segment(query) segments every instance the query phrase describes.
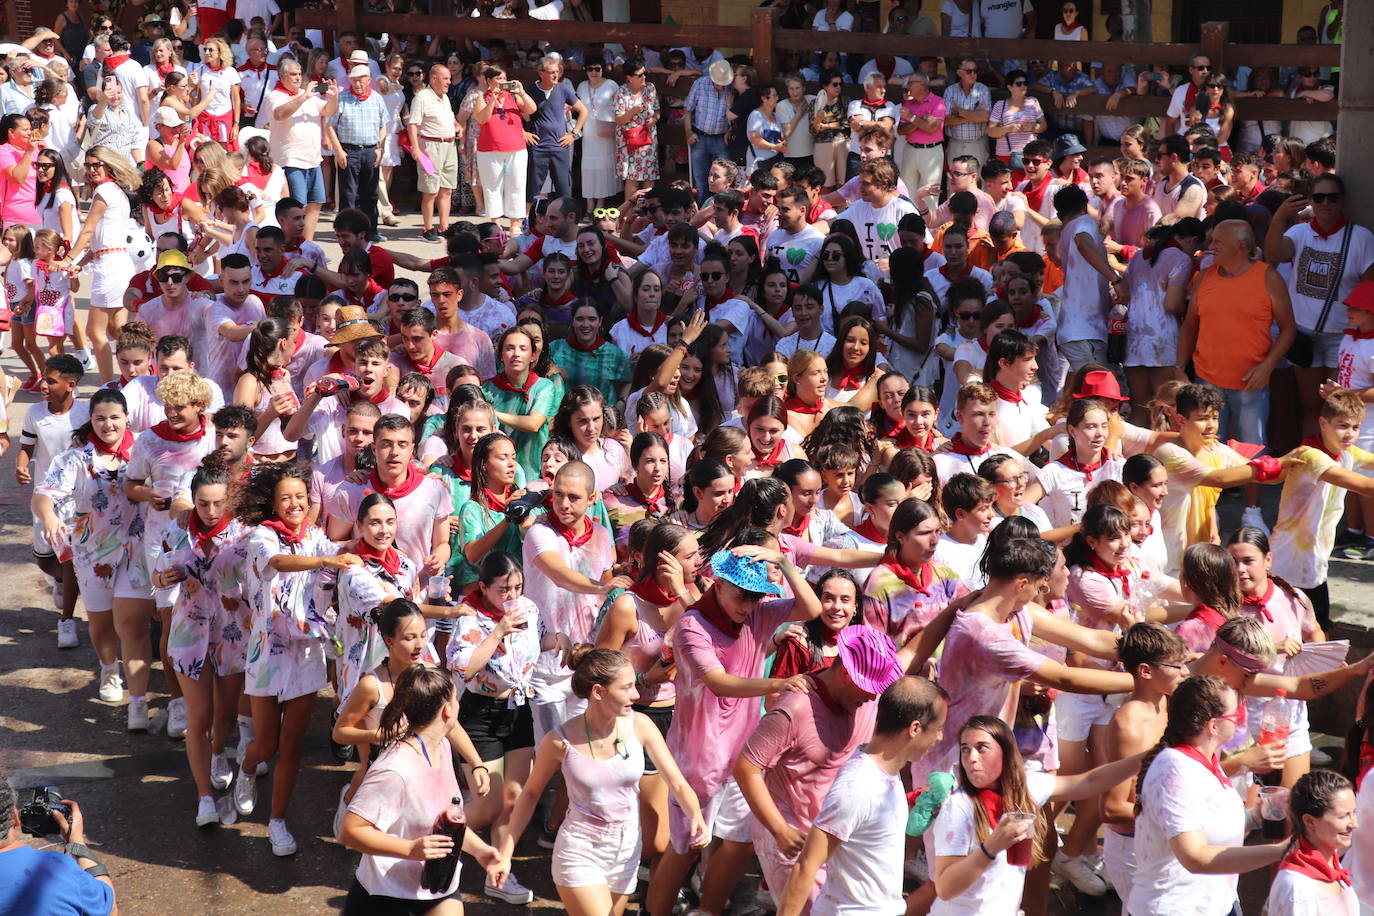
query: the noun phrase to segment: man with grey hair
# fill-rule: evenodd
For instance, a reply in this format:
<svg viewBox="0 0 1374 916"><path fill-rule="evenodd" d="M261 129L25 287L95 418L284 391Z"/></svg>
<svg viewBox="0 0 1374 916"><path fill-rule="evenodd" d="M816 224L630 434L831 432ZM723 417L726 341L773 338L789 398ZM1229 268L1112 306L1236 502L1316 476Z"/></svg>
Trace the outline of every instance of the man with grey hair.
<svg viewBox="0 0 1374 916"><path fill-rule="evenodd" d="M527 141L530 145L528 189L532 197L540 193L547 179L551 180L553 196L566 197L573 193L572 178L573 144L580 138L589 113L587 106L580 100L570 83L563 79L562 57L546 56L540 60L538 81L525 91L538 107L527 119ZM575 117L575 124L570 129L567 114L570 110Z"/></svg>
<svg viewBox="0 0 1374 916"><path fill-rule="evenodd" d="M0 91L0 115L15 113L22 114L35 105L34 90L34 73L36 64L33 58L26 50L11 55L4 66L10 78Z"/></svg>
<svg viewBox="0 0 1374 916"><path fill-rule="evenodd" d="M114 888L107 871L87 848L82 812L76 802L64 798L63 803L70 806L70 820L54 809L52 817L65 844L64 853L34 848L26 843L21 825L20 802L6 775L0 772L0 913L48 913L111 914L116 911Z"/></svg>
<svg viewBox="0 0 1374 916"><path fill-rule="evenodd" d="M919 196L914 200L920 210L927 211L938 204L938 192L944 161L943 128L947 105L939 95L930 91L927 74L917 71L909 74L906 81L906 98L899 108L897 134L905 140L905 147L900 158L900 174L906 185Z"/></svg>
<svg viewBox="0 0 1374 916"><path fill-rule="evenodd" d="M987 129L992 103L989 88L977 80L978 70L977 62L971 58L965 58L960 61L956 71L958 82L946 88L943 96L947 109L944 125L947 135L947 154L951 161L961 156L973 156L980 164L988 160Z"/></svg>

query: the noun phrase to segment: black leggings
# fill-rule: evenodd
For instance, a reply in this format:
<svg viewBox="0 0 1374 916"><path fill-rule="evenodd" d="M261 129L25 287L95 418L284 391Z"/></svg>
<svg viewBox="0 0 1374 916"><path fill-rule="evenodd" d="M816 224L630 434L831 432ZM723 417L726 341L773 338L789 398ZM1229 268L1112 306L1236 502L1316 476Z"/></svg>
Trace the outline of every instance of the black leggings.
<svg viewBox="0 0 1374 916"><path fill-rule="evenodd" d="M343 909L344 916L422 916L447 899L453 898L460 899L460 893L455 890L451 897L424 900L406 899L369 894L355 876L347 896Z"/></svg>
<svg viewBox="0 0 1374 916"><path fill-rule="evenodd" d="M1331 628L1330 609L1330 602L1328 584L1324 582L1313 588L1307 588L1301 589L1309 599L1313 607L1315 617L1318 623L1325 632Z"/></svg>

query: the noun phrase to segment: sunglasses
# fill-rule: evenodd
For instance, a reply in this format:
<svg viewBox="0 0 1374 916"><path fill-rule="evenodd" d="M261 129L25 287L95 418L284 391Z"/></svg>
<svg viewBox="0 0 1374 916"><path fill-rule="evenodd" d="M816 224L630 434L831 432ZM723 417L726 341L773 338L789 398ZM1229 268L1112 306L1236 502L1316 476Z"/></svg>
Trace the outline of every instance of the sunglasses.
<svg viewBox="0 0 1374 916"><path fill-rule="evenodd" d="M786 385L789 379L787 374L783 373L784 374L778 374L774 376L776 384L781 385Z"/></svg>
<svg viewBox="0 0 1374 916"><path fill-rule="evenodd" d="M83 163L85 169L89 171L89 170L97 168L102 169L105 167L105 163L98 161L94 161L92 162L87 162Z"/></svg>
<svg viewBox="0 0 1374 916"><path fill-rule="evenodd" d="M828 261L833 260L839 260L843 259L843 252L833 249L822 252L821 258Z"/></svg>
<svg viewBox="0 0 1374 916"><path fill-rule="evenodd" d="M1314 193L1310 195L1310 200L1314 203L1324 204L1327 203L1335 203L1341 201L1343 197L1342 193L1336 192L1331 193Z"/></svg>
<svg viewBox="0 0 1374 916"><path fill-rule="evenodd" d="M1196 65L1189 68L1200 72L1210 72L1211 68L1210 65Z"/></svg>
<svg viewBox="0 0 1374 916"><path fill-rule="evenodd" d="M1012 87L1023 87L1028 85L1026 80L1017 80L1008 84Z"/></svg>
<svg viewBox="0 0 1374 916"><path fill-rule="evenodd" d="M702 280L713 281L719 280L725 277L725 273L722 271L713 271L711 272L701 272L699 275Z"/></svg>
<svg viewBox="0 0 1374 916"><path fill-rule="evenodd" d="M603 70L603 66L599 64L590 64L585 67L585 70L589 72L595 71L599 72Z"/></svg>
<svg viewBox="0 0 1374 916"><path fill-rule="evenodd" d="M645 76L645 71L640 71L636 72L627 74L627 78L639 78Z"/></svg>
<svg viewBox="0 0 1374 916"><path fill-rule="evenodd" d="M423 77L423 71L409 71L406 75L412 78L418 78Z"/></svg>
<svg viewBox="0 0 1374 916"><path fill-rule="evenodd" d="M828 84L830 88L842 88L842 81L833 81L829 84Z"/></svg>
<svg viewBox="0 0 1374 916"><path fill-rule="evenodd" d="M1032 157L1023 157L1023 164L1027 166L1032 166L1045 164L1048 160L1042 158Z"/></svg>
<svg viewBox="0 0 1374 916"><path fill-rule="evenodd" d="M593 212L594 218L598 220L609 219L614 220L618 220L621 214L619 209L614 207L606 208L596 208Z"/></svg>
<svg viewBox="0 0 1374 916"><path fill-rule="evenodd" d="M1318 75L1318 71L1312 70L1299 70L1297 74L1301 77L1314 77Z"/></svg>
<svg viewBox="0 0 1374 916"><path fill-rule="evenodd" d="M185 282L187 274L183 271L175 271L158 274L157 277L160 282L177 283Z"/></svg>
<svg viewBox="0 0 1374 916"><path fill-rule="evenodd" d="M387 296L389 302L410 302L418 300L418 295L411 293L392 293Z"/></svg>
<svg viewBox="0 0 1374 916"><path fill-rule="evenodd" d="M45 162L37 162L34 166L36 170L43 171L47 171L54 170L55 168L54 164Z"/></svg>
<svg viewBox="0 0 1374 916"><path fill-rule="evenodd" d="M958 312L957 317L961 320L977 320L981 318L981 311L973 311L971 312Z"/></svg>
<svg viewBox="0 0 1374 916"><path fill-rule="evenodd" d="M976 68L961 68L956 71L962 73L976 74L978 72Z"/></svg>

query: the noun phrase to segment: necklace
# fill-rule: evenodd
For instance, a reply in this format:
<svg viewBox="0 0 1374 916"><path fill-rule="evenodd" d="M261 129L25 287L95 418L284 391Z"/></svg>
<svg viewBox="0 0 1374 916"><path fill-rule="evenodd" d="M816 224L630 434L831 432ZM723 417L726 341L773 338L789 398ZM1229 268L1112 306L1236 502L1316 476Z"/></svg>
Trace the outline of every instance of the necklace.
<svg viewBox="0 0 1374 916"><path fill-rule="evenodd" d="M614 727L614 735L612 756L618 753L623 759L628 759L628 751L618 733L618 720ZM598 759L592 737L591 737L586 714L584 713L583 718L584 732L592 759Z"/></svg>

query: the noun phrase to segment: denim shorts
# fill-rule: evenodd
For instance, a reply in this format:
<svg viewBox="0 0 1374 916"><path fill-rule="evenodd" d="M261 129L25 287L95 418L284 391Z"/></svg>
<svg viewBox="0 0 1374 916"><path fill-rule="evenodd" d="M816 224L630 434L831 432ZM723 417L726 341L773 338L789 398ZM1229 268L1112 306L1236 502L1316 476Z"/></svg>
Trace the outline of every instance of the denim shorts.
<svg viewBox="0 0 1374 916"><path fill-rule="evenodd" d="M321 167L318 166L311 168L283 167L290 196L302 204L315 203L323 203L326 199Z"/></svg>

